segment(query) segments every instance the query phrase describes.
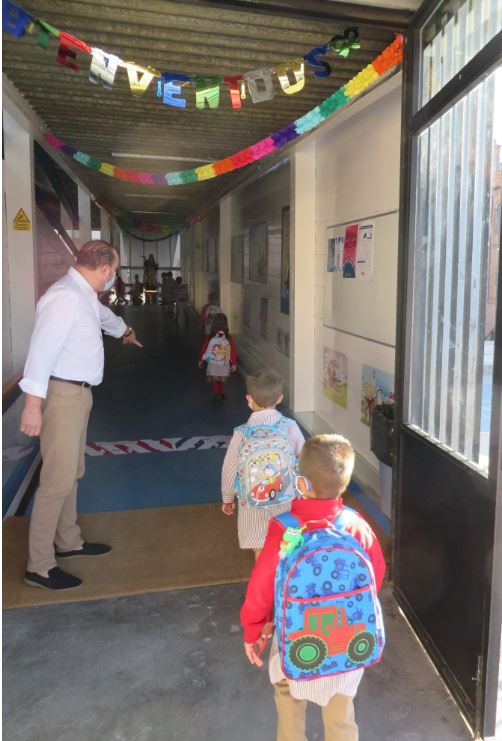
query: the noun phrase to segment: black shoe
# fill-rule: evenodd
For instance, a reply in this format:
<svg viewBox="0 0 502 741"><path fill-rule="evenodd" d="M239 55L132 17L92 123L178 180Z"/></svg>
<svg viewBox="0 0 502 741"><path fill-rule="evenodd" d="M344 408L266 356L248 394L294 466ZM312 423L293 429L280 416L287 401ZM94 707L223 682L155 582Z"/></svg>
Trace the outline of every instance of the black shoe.
<svg viewBox="0 0 502 741"><path fill-rule="evenodd" d="M105 544L84 542L82 549L65 552L58 552L57 549L55 554L57 558L70 558L84 556L101 556L111 552L111 546Z"/></svg>
<svg viewBox="0 0 502 741"><path fill-rule="evenodd" d="M69 590L79 588L82 584L82 580L75 576L68 573L58 567L54 567L48 571L48 577L45 577L35 572L26 571L24 579L25 584L35 587L51 590Z"/></svg>
<svg viewBox="0 0 502 741"><path fill-rule="evenodd" d="M218 394L213 397L212 406L217 407L220 401L220 395Z"/></svg>

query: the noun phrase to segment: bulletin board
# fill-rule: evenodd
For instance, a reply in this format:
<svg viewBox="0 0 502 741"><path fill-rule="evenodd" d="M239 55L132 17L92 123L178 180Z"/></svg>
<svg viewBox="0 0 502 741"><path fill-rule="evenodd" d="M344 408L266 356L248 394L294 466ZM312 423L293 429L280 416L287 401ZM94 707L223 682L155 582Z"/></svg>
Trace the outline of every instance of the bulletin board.
<svg viewBox="0 0 502 741"><path fill-rule="evenodd" d="M324 324L328 327L382 343L394 346L396 317L398 240L398 211L326 228L325 237L324 272Z"/></svg>

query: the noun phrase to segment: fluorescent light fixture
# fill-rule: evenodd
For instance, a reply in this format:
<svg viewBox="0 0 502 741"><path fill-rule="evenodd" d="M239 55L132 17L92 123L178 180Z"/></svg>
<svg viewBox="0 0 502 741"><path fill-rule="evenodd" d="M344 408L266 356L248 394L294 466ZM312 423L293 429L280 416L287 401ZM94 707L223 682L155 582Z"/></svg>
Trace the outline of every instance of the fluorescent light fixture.
<svg viewBox="0 0 502 741"><path fill-rule="evenodd" d="M124 193L123 195L126 197L144 198L153 199L161 199L165 200L180 199L184 199L189 198L189 196L175 195L167 194L167 193L163 195L159 194L137 193Z"/></svg>
<svg viewBox="0 0 502 741"><path fill-rule="evenodd" d="M190 157L159 155L153 155L134 153L112 152L112 157L119 158L138 159L145 160L149 159L154 160L159 160L179 162L186 162L207 163L214 162L214 159L203 159Z"/></svg>
<svg viewBox="0 0 502 741"><path fill-rule="evenodd" d="M157 211L135 210L130 212L130 213L137 214L150 214L158 216L166 215L170 215L174 213L174 212Z"/></svg>

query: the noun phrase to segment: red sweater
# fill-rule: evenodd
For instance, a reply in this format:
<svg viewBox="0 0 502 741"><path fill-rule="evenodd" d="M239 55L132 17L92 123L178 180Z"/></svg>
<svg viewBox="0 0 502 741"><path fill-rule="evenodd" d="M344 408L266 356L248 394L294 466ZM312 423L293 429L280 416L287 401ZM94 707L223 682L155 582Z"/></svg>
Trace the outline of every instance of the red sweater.
<svg viewBox="0 0 502 741"><path fill-rule="evenodd" d="M263 549L253 569L247 589L246 598L241 610L241 623L244 629L244 642L253 644L259 640L263 628L273 617L275 575L279 559L279 548L284 530L277 522L271 520ZM381 587L385 572L385 563L379 542L369 525L359 514L355 513L353 521L345 527L346 531L356 538L369 556L373 566L377 588ZM303 521L326 518L333 519L343 507L342 497L336 499L324 500L302 498L293 500L291 512Z"/></svg>
<svg viewBox="0 0 502 741"><path fill-rule="evenodd" d="M228 339L230 346L230 366L237 366L237 352L235 344L233 339L231 335L228 335L227 339ZM203 357L207 349L211 337L207 337L204 342L201 349L199 357L199 362L203 362Z"/></svg>

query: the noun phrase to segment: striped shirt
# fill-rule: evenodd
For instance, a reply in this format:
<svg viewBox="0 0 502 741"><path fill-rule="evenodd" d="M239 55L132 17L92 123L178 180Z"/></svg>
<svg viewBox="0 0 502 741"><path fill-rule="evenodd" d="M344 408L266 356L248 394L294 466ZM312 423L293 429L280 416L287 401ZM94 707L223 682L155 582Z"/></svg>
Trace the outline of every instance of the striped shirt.
<svg viewBox="0 0 502 741"><path fill-rule="evenodd" d="M326 706L334 695L338 694L355 697L364 672L362 668L333 676L323 677L306 681L298 681L287 679L291 696L298 700L306 700L322 706ZM269 664L269 676L272 684L276 684L285 678L281 665L276 635L274 631L271 648Z"/></svg>
<svg viewBox="0 0 502 741"><path fill-rule="evenodd" d="M238 528L239 544L241 548L260 549L264 543L270 519L285 511L289 510L292 502L288 501L279 505L253 509L239 502L238 517ZM239 430L235 430L226 454L222 471L222 498L224 503L232 503L236 497L235 483L241 447L245 443L245 438ZM247 425L256 426L266 424L276 424L282 415L274 409L268 409L251 414ZM292 421L287 430L293 456L298 459L304 444L304 438L296 422Z"/></svg>

